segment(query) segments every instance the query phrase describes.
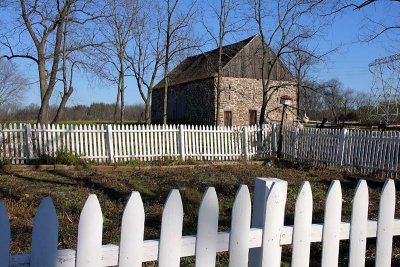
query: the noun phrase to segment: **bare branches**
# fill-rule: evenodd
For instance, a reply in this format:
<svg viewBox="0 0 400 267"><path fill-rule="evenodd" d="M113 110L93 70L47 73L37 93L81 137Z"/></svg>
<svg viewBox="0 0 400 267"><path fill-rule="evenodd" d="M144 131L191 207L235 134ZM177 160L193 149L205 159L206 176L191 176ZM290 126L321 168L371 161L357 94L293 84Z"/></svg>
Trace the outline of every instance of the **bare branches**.
<svg viewBox="0 0 400 267"><path fill-rule="evenodd" d="M15 3L18 10L19 20L14 22L14 26L10 26L11 30L2 38L0 45L8 50L9 54L0 55L0 58L12 59L15 58L25 58L34 61L37 65L41 99L41 106L38 118L39 122L46 123L49 121L49 102L51 97L56 89L57 84L60 80L59 76L61 70L66 68L59 65L67 64L64 61L70 61L80 53L92 46L98 45L98 42L90 38L88 32L92 32L94 28L90 27L92 31L87 31L86 24L93 23L103 14L101 7L97 1L93 0L82 0L84 1L70 0L61 1L55 0L44 1L34 0L16 0ZM13 39L12 45L8 38ZM66 25L70 25L67 32ZM70 63L76 65L79 63Z"/></svg>
<svg viewBox="0 0 400 267"><path fill-rule="evenodd" d="M166 18L161 25L164 39L163 43L165 48L164 53L164 92L163 115L163 124L167 123L168 92L170 75L169 70L170 65L177 56L195 47L199 47L199 45L190 38L192 35L191 31L193 27L193 20L195 12L195 3L186 3L187 6L184 6L184 2L180 0L164 0L164 5L160 7L162 11L166 13Z"/></svg>
<svg viewBox="0 0 400 267"><path fill-rule="evenodd" d="M371 0L362 1L352 0L338 0L331 2L326 2L328 9L322 16L329 16L338 14L347 10L357 11L366 10L370 7L375 8L374 12L367 13L363 13L364 17L367 22L363 27L360 37L360 41L365 42L370 42L375 40L385 34L390 34L390 37L399 37L400 21L399 11L400 5L400 0L389 0L385 1ZM383 13L384 11L386 16L382 17L375 16L375 13ZM377 12L376 9L380 9L382 11ZM387 18L391 17L394 19L388 20ZM393 16L388 15L393 12Z"/></svg>
<svg viewBox="0 0 400 267"><path fill-rule="evenodd" d="M324 1L282 0L278 0L273 3L261 0L249 0L249 5L252 9L253 16L251 18L254 22L262 43L261 47L262 53L261 73L263 90L263 101L260 114L259 123L260 125L264 124L267 111L267 106L273 97L283 86L273 86L272 82L274 79L279 80L291 80L289 72L282 63L283 60L288 58L291 54L303 52L301 47L295 46L296 43L301 43L307 40L314 38L321 29L320 25L311 19L314 11L324 4ZM278 73L277 69L282 69L284 73ZM273 48L274 52L270 49Z"/></svg>
<svg viewBox="0 0 400 267"><path fill-rule="evenodd" d="M13 62L8 62L0 59L0 107L4 107L7 103L8 105L18 103L21 101L21 96L23 96L25 91L27 87L27 81L18 70Z"/></svg>

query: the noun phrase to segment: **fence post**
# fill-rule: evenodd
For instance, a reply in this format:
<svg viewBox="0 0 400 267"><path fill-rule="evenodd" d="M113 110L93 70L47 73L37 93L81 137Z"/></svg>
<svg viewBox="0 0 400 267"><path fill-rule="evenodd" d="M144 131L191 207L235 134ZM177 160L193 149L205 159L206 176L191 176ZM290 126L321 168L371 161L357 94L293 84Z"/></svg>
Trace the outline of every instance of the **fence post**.
<svg viewBox="0 0 400 267"><path fill-rule="evenodd" d="M248 145L248 127L246 126L244 127L243 128L243 137L242 135L243 146L242 146L244 158L245 160L249 160Z"/></svg>
<svg viewBox="0 0 400 267"><path fill-rule="evenodd" d="M275 178L271 178L255 177L253 209L253 213L251 225L252 228L256 228L263 229L265 220L265 209L268 196L269 193L272 188L273 184L278 182L282 184L282 188L283 198L286 202L287 192L287 181ZM250 249L249 260L249 266L260 267L262 262L262 247ZM284 216L282 216L282 226L284 222ZM279 254L275 256L280 256ZM284 213L284 209L282 212Z"/></svg>
<svg viewBox="0 0 400 267"><path fill-rule="evenodd" d="M343 166L344 153L345 143L345 139L347 135L347 129L343 128L342 128L340 132L339 141L339 146L337 158L337 163L340 167Z"/></svg>
<svg viewBox="0 0 400 267"><path fill-rule="evenodd" d="M184 125L180 124L179 127L179 145L180 155L182 160L185 160L185 154L184 137Z"/></svg>
<svg viewBox="0 0 400 267"><path fill-rule="evenodd" d="M294 130L293 135L292 153L292 155L293 159L297 159L299 138L299 129L297 126Z"/></svg>
<svg viewBox="0 0 400 267"><path fill-rule="evenodd" d="M24 131L25 147L26 157L28 162L32 157L32 152L33 148L32 143L32 138L31 125L29 124L25 124Z"/></svg>
<svg viewBox="0 0 400 267"><path fill-rule="evenodd" d="M107 148L109 156L109 159L111 163L114 163L114 153L113 144L112 131L112 127L109 123L106 128L106 136Z"/></svg>
<svg viewBox="0 0 400 267"><path fill-rule="evenodd" d="M277 143L276 128L276 124L274 124L276 123L272 124L271 141L271 154L272 156L276 156L277 150Z"/></svg>

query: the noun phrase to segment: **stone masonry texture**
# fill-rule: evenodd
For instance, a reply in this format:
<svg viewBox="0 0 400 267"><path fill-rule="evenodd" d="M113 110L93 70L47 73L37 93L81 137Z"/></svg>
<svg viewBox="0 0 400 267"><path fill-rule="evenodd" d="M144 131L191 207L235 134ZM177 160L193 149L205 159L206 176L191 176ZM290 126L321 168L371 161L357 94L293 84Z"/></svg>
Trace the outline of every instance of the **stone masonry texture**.
<svg viewBox="0 0 400 267"><path fill-rule="evenodd" d="M211 78L191 82L170 87L168 94L168 115L167 119L169 124L183 124L214 125L217 111L216 108L216 78ZM257 113L257 121L258 123L262 102L262 83L260 79L222 77L220 103L221 105L219 115L220 125L224 125L224 111L232 111L232 125L241 126L249 125L249 112L254 109ZM282 106L279 102L279 98L284 95L288 95L293 98L292 107L296 107L296 84L283 81L271 81L271 86L279 86L279 89L273 93L267 106L266 122L280 123L282 110ZM153 91L152 100L152 123L158 124L162 123L163 103L164 89L157 89ZM290 109L286 112L285 119L285 124L291 124L296 118L296 109Z"/></svg>

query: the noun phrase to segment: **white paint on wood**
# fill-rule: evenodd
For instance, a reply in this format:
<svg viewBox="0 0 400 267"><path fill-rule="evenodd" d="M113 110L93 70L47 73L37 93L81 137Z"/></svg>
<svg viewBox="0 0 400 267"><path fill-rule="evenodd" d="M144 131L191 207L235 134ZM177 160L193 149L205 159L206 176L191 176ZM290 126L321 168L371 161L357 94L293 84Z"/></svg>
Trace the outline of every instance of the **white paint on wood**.
<svg viewBox="0 0 400 267"><path fill-rule="evenodd" d="M368 206L369 202L368 189L367 184L365 180L360 180L357 185L354 197L352 207L352 212L350 234L350 236L349 267L360 267L365 266L366 240L367 235L368 215Z"/></svg>
<svg viewBox="0 0 400 267"><path fill-rule="evenodd" d="M218 233L218 223L219 211L218 200L215 188L212 187L207 189L205 193L201 202L199 211L198 220L197 234L196 245L196 267L202 267L215 266L216 258L217 245Z"/></svg>
<svg viewBox="0 0 400 267"><path fill-rule="evenodd" d="M234 203L232 208L231 229L231 234L229 240L229 267L242 267L248 265L249 245L250 224L251 220L251 201L249 191L246 185L241 185L236 195Z"/></svg>
<svg viewBox="0 0 400 267"><path fill-rule="evenodd" d="M298 194L295 206L294 224L293 233L293 238L292 265L290 265L294 267L309 266L310 256L310 246L313 204L312 194L311 187L309 182L304 182L301 187L299 194Z"/></svg>
<svg viewBox="0 0 400 267"><path fill-rule="evenodd" d="M282 191L282 184L279 182L275 182L272 186L267 198L265 209L265 213L263 233L262 250L262 266L280 267L281 258L281 253L282 249L280 245L280 230L283 226L283 222L285 205L285 197Z"/></svg>
<svg viewBox="0 0 400 267"><path fill-rule="evenodd" d="M181 250L180 241L182 236L183 218L183 207L181 197L178 190L175 189L170 192L167 199L162 215L162 219L161 228L159 248L158 259L158 267L180 267L180 262Z"/></svg>
<svg viewBox="0 0 400 267"><path fill-rule="evenodd" d="M101 258L102 236L103 219L100 205L96 196L92 194L88 198L82 210L80 217L78 228L78 233L76 263L76 267L96 267L101 266Z"/></svg>
<svg viewBox="0 0 400 267"><path fill-rule="evenodd" d="M322 267L329 267L338 266L339 254L340 227L341 220L342 198L342 194L340 182L338 180L332 181L332 182L327 194L327 198L325 206L325 212L323 229L322 238Z"/></svg>
<svg viewBox="0 0 400 267"><path fill-rule="evenodd" d="M145 216L143 204L142 200L138 192L132 192L124 211L123 218L122 216L121 235L118 266L123 267L142 267L143 251L143 244L144 230Z"/></svg>
<svg viewBox="0 0 400 267"><path fill-rule="evenodd" d="M383 187L380 201L379 206L378 220L376 237L377 237L376 253L376 257L375 266L380 267L387 267L391 266L392 251L393 233L394 216L395 212L396 196L395 185L394 180L388 179Z"/></svg>

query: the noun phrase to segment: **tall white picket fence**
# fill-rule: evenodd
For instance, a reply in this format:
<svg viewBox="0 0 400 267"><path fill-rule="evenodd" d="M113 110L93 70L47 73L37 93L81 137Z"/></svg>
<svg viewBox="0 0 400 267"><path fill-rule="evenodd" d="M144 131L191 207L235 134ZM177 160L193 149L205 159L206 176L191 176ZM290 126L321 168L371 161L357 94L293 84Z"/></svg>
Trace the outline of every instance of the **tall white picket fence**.
<svg viewBox="0 0 400 267"><path fill-rule="evenodd" d="M179 267L181 257L195 256L196 267L216 266L216 252L229 251L229 266L235 267L254 266L266 266L277 267L281 266L282 245L292 245L291 266L310 266L310 245L314 242L322 242L322 252L321 267L338 266L339 259L340 240L349 240L349 267L365 266L367 238L376 237L376 267L391 267L393 244L393 236L400 236L400 220L395 219L395 185L393 180L387 180L382 190L377 221L368 220L369 195L366 181L360 180L356 188L352 204L351 222L341 222L342 194L340 181L332 181L326 197L324 224L312 224L313 204L312 190L309 182L304 182L297 196L294 215L294 225L284 225L285 208L288 182L272 178L256 178L253 209L248 187L243 185L239 188L232 208L230 232L218 232L219 210L218 199L215 189L211 187L206 190L199 209L197 232L196 236L182 236L183 218L183 204L178 190L171 190L164 207L162 217L160 238L156 240L143 240L145 220L145 214L141 197L138 192L133 192L127 203L122 218L120 243L116 244L102 245L103 214L96 195L90 195L82 210L78 227L77 248L58 250L58 223L56 211L50 198L44 198L37 211L33 224L31 254L9 256L10 238L10 225L5 206L0 201L0 266L85 266L117 266L141 267L143 262L158 261L158 267Z"/></svg>
<svg viewBox="0 0 400 267"><path fill-rule="evenodd" d="M13 164L23 164L30 160L38 159L41 155L55 156L61 151L75 154L84 159L99 162L110 162L136 160L151 161L168 158L176 159L215 160L229 160L248 159L257 155L268 154L273 147L274 138L272 136L271 127L267 126L262 129L262 142L258 143L259 128L255 126L241 127L216 127L212 126L158 125L61 125L15 124L0 125L0 159L7 159Z"/></svg>
<svg viewBox="0 0 400 267"><path fill-rule="evenodd" d="M324 129L306 128L301 130L289 127L284 129L283 148L283 154L286 159L301 162L306 162L314 164L321 164L335 166L351 171L358 171L364 174L381 172L395 177L400 171L400 131L387 131L383 132L375 131L344 129Z"/></svg>

